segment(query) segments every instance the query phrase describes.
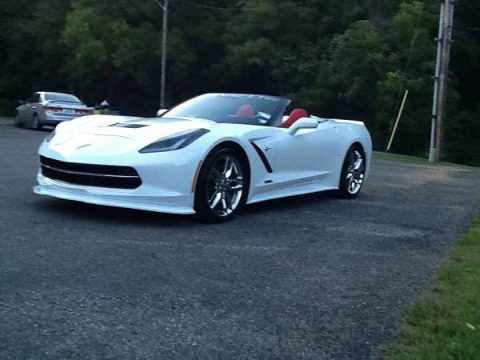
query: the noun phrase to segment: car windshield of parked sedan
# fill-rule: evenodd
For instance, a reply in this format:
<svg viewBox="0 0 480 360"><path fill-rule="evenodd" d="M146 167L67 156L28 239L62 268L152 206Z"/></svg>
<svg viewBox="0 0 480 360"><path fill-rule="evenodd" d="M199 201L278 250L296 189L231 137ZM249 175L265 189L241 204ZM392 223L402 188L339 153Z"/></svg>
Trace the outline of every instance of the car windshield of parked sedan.
<svg viewBox="0 0 480 360"><path fill-rule="evenodd" d="M60 93L45 93L45 100L48 101L53 102L82 103L78 98L73 95Z"/></svg>
<svg viewBox="0 0 480 360"><path fill-rule="evenodd" d="M235 94L207 94L189 100L173 108L161 117L166 118L206 119L221 123L230 123L254 125L275 126L290 101L288 99L271 96Z"/></svg>

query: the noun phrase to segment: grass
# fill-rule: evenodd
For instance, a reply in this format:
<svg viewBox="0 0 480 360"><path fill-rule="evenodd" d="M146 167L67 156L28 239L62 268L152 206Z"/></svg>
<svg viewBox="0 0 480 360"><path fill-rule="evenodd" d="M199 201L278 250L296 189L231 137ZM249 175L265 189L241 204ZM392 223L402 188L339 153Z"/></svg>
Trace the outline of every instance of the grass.
<svg viewBox="0 0 480 360"><path fill-rule="evenodd" d="M374 151L372 154L372 158L375 160L382 160L397 161L406 163L419 164L434 166L446 166L467 167L472 167L469 165L467 165L443 161L438 163L429 163L427 158L415 156L398 154L383 152Z"/></svg>
<svg viewBox="0 0 480 360"><path fill-rule="evenodd" d="M428 160L425 158L415 156L396 154L384 152L380 152L374 151L373 154L373 159L376 160L384 160L399 161L413 163L428 163Z"/></svg>
<svg viewBox="0 0 480 360"><path fill-rule="evenodd" d="M428 291L417 303L406 307L398 335L386 353L386 359L393 360L410 360L415 359L436 360L459 359L457 360L480 359L480 215L479 213L470 229L457 243L450 253L445 264L441 268L437 277Z"/></svg>

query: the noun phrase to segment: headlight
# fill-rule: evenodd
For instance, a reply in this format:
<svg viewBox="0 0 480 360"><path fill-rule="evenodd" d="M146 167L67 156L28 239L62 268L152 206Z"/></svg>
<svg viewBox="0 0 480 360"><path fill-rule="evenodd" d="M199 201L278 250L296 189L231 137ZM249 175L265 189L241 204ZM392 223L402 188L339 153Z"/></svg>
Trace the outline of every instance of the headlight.
<svg viewBox="0 0 480 360"><path fill-rule="evenodd" d="M45 140L48 143L55 137L56 133L56 129L55 129L51 131L47 136Z"/></svg>
<svg viewBox="0 0 480 360"><path fill-rule="evenodd" d="M140 153L147 153L164 152L178 150L183 148L189 145L203 135L210 131L206 129L198 129L196 130L190 130L172 135L171 137L164 138L157 141L139 150Z"/></svg>

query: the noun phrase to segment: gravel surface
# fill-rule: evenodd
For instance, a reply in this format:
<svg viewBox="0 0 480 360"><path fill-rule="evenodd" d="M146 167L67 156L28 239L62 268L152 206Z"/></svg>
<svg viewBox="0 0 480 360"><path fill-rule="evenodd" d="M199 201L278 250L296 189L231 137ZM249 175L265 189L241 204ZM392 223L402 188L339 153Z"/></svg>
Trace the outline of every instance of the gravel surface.
<svg viewBox="0 0 480 360"><path fill-rule="evenodd" d="M327 194L316 194L268 202L246 207L238 217L229 223L217 225L198 224L193 218L94 206L37 196L32 193L38 164L36 149L47 133L14 128L11 122L1 121L0 126L0 327L0 359L373 359L395 331L401 307L419 297L449 247L467 228L480 204L478 187L480 171L472 168L418 165L379 161L373 163L369 181L357 200L338 200Z"/></svg>

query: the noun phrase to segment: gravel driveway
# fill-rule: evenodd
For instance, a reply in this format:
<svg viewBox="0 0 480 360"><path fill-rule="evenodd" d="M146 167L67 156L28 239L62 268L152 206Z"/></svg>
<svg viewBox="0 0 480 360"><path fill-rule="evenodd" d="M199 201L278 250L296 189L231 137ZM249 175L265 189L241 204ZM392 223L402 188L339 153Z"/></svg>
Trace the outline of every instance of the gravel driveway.
<svg viewBox="0 0 480 360"><path fill-rule="evenodd" d="M233 222L217 225L198 224L193 218L93 206L37 196L32 193L37 165L36 149L47 132L17 129L9 121L0 121L0 338L0 359L320 359L373 359L382 345L389 341L395 330L401 308L421 293L448 248L466 229L479 205L479 170L459 167L416 165L384 161L374 161L369 181L360 197L355 200L338 200L327 194L317 194L285 199L248 206Z"/></svg>

